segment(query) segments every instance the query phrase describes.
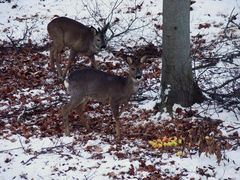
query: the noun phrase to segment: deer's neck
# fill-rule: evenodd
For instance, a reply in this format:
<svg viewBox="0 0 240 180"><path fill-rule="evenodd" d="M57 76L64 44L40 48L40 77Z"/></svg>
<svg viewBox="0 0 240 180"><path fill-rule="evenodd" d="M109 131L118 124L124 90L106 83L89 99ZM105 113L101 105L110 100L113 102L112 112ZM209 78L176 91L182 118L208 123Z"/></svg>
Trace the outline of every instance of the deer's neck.
<svg viewBox="0 0 240 180"><path fill-rule="evenodd" d="M92 52L96 53L96 54L100 52L101 48L94 44L92 46Z"/></svg>
<svg viewBox="0 0 240 180"><path fill-rule="evenodd" d="M128 76L127 81L127 85L131 91L132 93L136 93L139 87L140 82L141 81L130 76Z"/></svg>

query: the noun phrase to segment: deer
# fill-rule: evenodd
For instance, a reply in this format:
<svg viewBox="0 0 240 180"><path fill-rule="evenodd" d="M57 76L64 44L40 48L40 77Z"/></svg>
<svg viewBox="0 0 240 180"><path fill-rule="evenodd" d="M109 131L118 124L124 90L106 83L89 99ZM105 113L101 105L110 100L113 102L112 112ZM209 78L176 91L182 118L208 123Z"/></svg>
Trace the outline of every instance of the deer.
<svg viewBox="0 0 240 180"><path fill-rule="evenodd" d="M127 56L127 63L129 67L127 77L120 76L112 74L89 67L74 70L68 74L64 82L64 84L70 96L69 102L63 105L61 110L61 114L63 118L64 129L64 133L68 136L70 135L69 118L69 114L74 110L79 116L80 120L82 120L87 130L90 131L90 127L87 119L82 117L86 104L91 100L95 100L102 103L107 103L110 105L112 116L115 121L115 125L116 139L118 143L121 139L121 134L119 118L120 114L120 107L124 106L127 107L131 95L137 92L142 76L142 68L147 56L143 56L143 57L136 59ZM122 112L125 108L122 108Z"/></svg>
<svg viewBox="0 0 240 180"><path fill-rule="evenodd" d="M90 27L86 26L79 22L69 18L65 17L57 17L50 22L47 27L49 35L52 40L52 45L50 49L50 66L53 71L55 71L55 65L56 63L57 73L63 80L65 76L71 65L75 60L75 58L78 54L89 57L91 60L92 66L96 68L95 59L94 55L95 55L101 51L101 49L106 48L107 43L106 36L107 29L110 27L108 22L101 30L100 28L96 29L92 26ZM70 53L68 63L66 66L65 71L62 71L60 64L61 60L61 52L63 52L65 47L67 47L70 49Z"/></svg>

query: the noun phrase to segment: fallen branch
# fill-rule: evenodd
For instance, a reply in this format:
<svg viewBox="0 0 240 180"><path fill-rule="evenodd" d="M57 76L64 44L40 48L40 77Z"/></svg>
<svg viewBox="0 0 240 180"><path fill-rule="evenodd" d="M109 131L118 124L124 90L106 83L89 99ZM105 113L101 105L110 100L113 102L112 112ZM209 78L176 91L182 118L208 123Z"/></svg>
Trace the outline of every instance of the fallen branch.
<svg viewBox="0 0 240 180"><path fill-rule="evenodd" d="M230 83L239 79L240 79L240 75L237 76L231 79L226 81L222 84L218 86L204 90L204 92L212 91L216 91L218 89L222 88Z"/></svg>
<svg viewBox="0 0 240 180"><path fill-rule="evenodd" d="M18 147L9 149L1 150L0 149L0 153L2 153L16 150L21 149L23 148L21 147Z"/></svg>
<svg viewBox="0 0 240 180"><path fill-rule="evenodd" d="M217 99L217 97L222 98L229 98L238 97L239 99L240 95L240 89L236 89L236 90L230 93L226 94L221 93L220 95L220 93L205 91L207 90L202 90L203 92L209 95L214 99Z"/></svg>
<svg viewBox="0 0 240 180"><path fill-rule="evenodd" d="M25 161L22 161L22 164L25 165L29 163L31 161L37 158L39 155L48 153L55 149L60 148L62 148L68 145L74 143L72 142L64 144L63 144L51 147L48 147L42 148L42 150L38 152L36 150L34 153L35 155L27 160L28 161L23 162Z"/></svg>
<svg viewBox="0 0 240 180"><path fill-rule="evenodd" d="M59 96L60 98L55 100L51 103L47 105L43 106L42 104L36 105L32 107L28 108L24 107L23 111L21 108L20 108L16 110L14 110L14 112L10 114L6 114L0 115L0 116L2 119L7 118L11 118L17 116L17 119L20 120L26 118L24 117L35 115L48 110L49 109L53 107L57 107L55 106L58 105L58 104L63 102L62 98Z"/></svg>

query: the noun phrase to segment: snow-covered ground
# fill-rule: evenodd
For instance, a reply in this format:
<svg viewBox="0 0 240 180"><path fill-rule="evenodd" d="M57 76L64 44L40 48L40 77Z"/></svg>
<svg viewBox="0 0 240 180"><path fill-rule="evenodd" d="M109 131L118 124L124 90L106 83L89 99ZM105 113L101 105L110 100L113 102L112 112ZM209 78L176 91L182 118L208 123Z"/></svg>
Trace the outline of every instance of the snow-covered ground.
<svg viewBox="0 0 240 180"><path fill-rule="evenodd" d="M226 157L218 165L216 155L194 154L179 157L176 153L163 152L150 148L146 142L139 139L129 140L125 139L123 145L119 148L114 142L114 138L110 135L100 135L96 132L83 135L73 132L71 137L60 137L56 136L44 137L34 136L26 138L26 137L4 130L0 135L0 179L4 180L15 179L132 179L142 179L146 177L158 177L153 175L159 172L167 174L169 178L179 175L180 179L200 178L219 179L240 179L240 160L239 156L240 150L238 145L236 150L228 150L224 153ZM23 0L13 0L9 2L0 3L0 42L9 41L9 38L14 39L22 38L26 28L30 28L28 36L33 42L42 43L48 41L48 37L46 28L48 23L56 16L67 16L80 21L88 25L99 26L90 15L88 10L83 6L86 2L94 11L96 7L94 3L98 2L98 9L103 17L108 15L115 3L113 0L90 1L68 0L70 1L58 0L37 0L33 1ZM114 12L113 18L119 18L121 22L113 27L118 32L123 31L130 19L137 17L137 18L132 28L144 26L134 31L131 31L122 37L117 38L110 42L110 46L115 50L121 47L139 45L148 42L152 42L157 45L161 45L161 31L156 32L155 26L161 25L162 19L162 1L156 0L128 0L121 3ZM192 5L191 18L191 37L200 34L205 34L206 38L209 42L223 32L229 16L233 9L235 13L240 12L240 0L198 0ZM240 126L240 115L220 108L218 109L215 105L195 104L193 109L198 111L202 117L210 117L214 119L219 119L223 121L222 133L226 134L234 132L225 127L238 127ZM45 92L45 88L39 89L19 89L17 94L15 94L16 101L20 99L22 95L27 96L38 96L46 99L43 104L49 104L48 96L51 92ZM137 105L136 111L153 110L157 98L153 98L148 101L144 101L144 104ZM13 104L8 104L6 100L0 99L0 111L6 111ZM149 120L155 122L159 121L159 114L152 114ZM122 118L129 119L138 113L132 114L125 113ZM212 25L208 28L199 28L199 24L205 24L206 22ZM158 97L157 92L145 92L153 97ZM133 13L128 12L137 5L141 7ZM46 83L50 85L54 81L48 76ZM31 102L26 101L26 107L31 107ZM235 63L240 63L238 58ZM236 131L240 134L240 128ZM222 53L226 50L221 49ZM16 105L16 108L21 106ZM3 120L6 122L7 118Z"/></svg>

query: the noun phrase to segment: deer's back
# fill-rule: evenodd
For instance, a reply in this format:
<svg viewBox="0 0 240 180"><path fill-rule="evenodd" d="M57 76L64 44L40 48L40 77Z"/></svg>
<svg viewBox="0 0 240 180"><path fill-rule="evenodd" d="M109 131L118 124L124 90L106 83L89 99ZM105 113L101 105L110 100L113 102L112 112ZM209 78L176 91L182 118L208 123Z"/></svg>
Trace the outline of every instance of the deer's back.
<svg viewBox="0 0 240 180"><path fill-rule="evenodd" d="M85 68L83 69L74 71L68 76L67 81L69 85L68 89L71 96L89 97L95 99L99 101L104 101L108 99L120 99L124 98L128 98L128 94L127 85L127 78L110 74L91 68Z"/></svg>
<svg viewBox="0 0 240 180"><path fill-rule="evenodd" d="M81 23L69 18L65 17L60 17L51 21L48 25L48 31L50 36L53 40L54 42L54 39L62 40L63 41L65 46L69 47L77 51L83 51L83 52L87 51L90 45L89 45L93 40L94 36L91 30L91 28L86 26Z"/></svg>

